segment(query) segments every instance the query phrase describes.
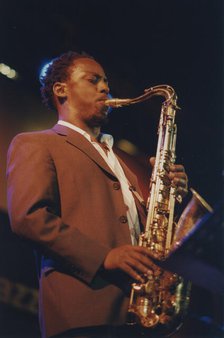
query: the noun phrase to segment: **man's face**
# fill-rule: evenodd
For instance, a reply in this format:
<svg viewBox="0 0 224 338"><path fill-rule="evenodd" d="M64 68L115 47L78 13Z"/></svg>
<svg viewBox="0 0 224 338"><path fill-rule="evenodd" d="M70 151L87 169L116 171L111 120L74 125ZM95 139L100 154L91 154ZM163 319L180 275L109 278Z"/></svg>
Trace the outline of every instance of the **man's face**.
<svg viewBox="0 0 224 338"><path fill-rule="evenodd" d="M103 69L97 62L91 59L86 58L82 58L75 61L74 65L71 66L69 71L70 75L66 83L66 99L69 111L70 117L73 113L75 117L79 119L83 122L89 125L101 125L107 117L108 108L105 106L104 102L108 97L109 89L108 82Z"/></svg>

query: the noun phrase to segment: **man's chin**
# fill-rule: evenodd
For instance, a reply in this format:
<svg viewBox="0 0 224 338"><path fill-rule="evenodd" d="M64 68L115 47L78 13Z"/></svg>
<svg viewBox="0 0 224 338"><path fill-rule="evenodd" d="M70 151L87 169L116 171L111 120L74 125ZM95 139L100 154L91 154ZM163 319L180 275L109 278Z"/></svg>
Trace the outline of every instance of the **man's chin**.
<svg viewBox="0 0 224 338"><path fill-rule="evenodd" d="M101 127L107 124L109 120L108 117L107 113L106 112L102 112L104 113L101 113L101 115L97 116L96 115L92 116L93 117L89 120L88 121L88 125L91 127Z"/></svg>

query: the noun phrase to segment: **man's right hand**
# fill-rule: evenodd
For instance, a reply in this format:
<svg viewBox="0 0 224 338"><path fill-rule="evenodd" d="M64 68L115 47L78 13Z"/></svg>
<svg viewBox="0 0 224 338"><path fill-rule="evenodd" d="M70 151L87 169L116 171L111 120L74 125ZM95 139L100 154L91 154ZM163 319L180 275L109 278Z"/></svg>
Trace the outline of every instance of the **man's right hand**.
<svg viewBox="0 0 224 338"><path fill-rule="evenodd" d="M159 268L154 264L150 258L150 253L148 249L144 247L128 245L124 245L119 247L112 249L107 255L104 261L104 269L108 271L119 269L126 273L134 279L143 283L144 281L143 275L148 275L152 274L154 270Z"/></svg>

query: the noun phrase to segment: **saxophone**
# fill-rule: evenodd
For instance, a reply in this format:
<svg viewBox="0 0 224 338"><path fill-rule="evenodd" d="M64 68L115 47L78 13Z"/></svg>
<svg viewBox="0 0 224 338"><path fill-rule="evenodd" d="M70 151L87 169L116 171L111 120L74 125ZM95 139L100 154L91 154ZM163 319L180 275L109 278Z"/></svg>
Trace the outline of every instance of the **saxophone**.
<svg viewBox="0 0 224 338"><path fill-rule="evenodd" d="M147 247L154 259L162 261L166 259L170 253L180 245L183 239L202 217L208 212L212 212L212 209L198 193L191 189L193 196L189 204L185 209L178 223L174 222L174 212L176 201L181 202L181 196L177 196L175 187L170 182L168 177L170 165L175 163L176 156L175 152L176 144L177 127L175 123L175 115L177 110L180 109L177 105L177 96L173 88L167 85L159 85L144 90L144 94L132 99L119 99L115 98L106 100L104 105L114 108L131 105L148 99L154 96L161 96L165 98L162 104L161 112L158 129L158 141L155 162L150 182L149 195L147 206L147 217L145 231L139 236L139 246ZM159 267L149 276L144 276L145 282L132 284L127 320L128 325L139 326L143 334L147 334L149 330L153 330L153 333L160 336L167 336L173 333L181 326L188 307L190 296L191 283L175 273L167 271Z"/></svg>

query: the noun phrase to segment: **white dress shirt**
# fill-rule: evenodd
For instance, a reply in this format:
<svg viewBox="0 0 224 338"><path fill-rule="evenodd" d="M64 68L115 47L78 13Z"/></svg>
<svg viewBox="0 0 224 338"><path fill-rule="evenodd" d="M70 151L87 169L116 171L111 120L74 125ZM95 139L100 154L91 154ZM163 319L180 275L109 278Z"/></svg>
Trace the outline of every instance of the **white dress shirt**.
<svg viewBox="0 0 224 338"><path fill-rule="evenodd" d="M97 142L92 141L90 136L87 132L76 126L68 122L59 119L58 124L65 126L79 133L85 137L95 148L100 154L118 179L121 185L121 190L123 195L124 201L127 207L127 216L130 232L132 244L135 245L138 243L138 237L140 233L140 229L139 220L135 203L134 198L129 188L130 185L118 160L114 153L112 148L114 141L112 136L107 134L101 134L100 143L106 144L108 150L106 153Z"/></svg>

